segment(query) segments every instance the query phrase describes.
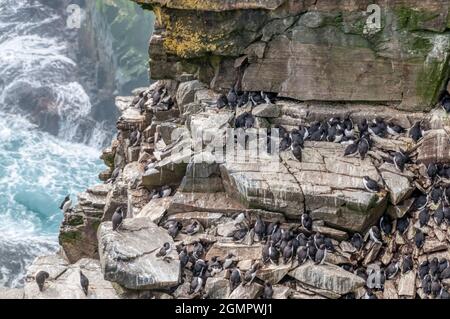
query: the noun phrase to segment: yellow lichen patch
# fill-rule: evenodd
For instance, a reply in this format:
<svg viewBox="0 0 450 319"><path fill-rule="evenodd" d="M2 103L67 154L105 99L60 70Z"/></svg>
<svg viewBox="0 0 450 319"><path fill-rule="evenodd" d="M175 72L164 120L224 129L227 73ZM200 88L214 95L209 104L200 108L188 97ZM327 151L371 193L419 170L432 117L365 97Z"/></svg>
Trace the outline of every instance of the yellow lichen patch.
<svg viewBox="0 0 450 319"><path fill-rule="evenodd" d="M210 30L206 30L203 26L199 27L197 22L188 17L172 22L166 17L163 17L166 29L166 35L164 41L164 46L168 53L176 55L185 58L195 57L203 54L207 52L213 52L217 50L218 41L224 39L225 35L220 33L207 33L212 31ZM198 26L193 27L196 23Z"/></svg>

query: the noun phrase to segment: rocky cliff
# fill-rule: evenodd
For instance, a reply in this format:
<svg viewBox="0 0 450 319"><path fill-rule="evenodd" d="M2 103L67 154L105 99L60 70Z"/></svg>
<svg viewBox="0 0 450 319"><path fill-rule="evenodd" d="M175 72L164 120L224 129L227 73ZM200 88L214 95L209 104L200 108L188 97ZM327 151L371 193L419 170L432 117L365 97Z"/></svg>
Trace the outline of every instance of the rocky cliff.
<svg viewBox="0 0 450 319"><path fill-rule="evenodd" d="M400 0L360 1L294 1L290 0L268 1L163 1L135 0L156 13L158 26L158 35L153 37L150 50L152 77L156 79L178 79L184 72L193 74L216 90L227 89L236 83L237 77L242 72L242 90L276 92L281 96L306 101L344 102L353 103L363 101L378 105L389 105L406 110L429 110L435 103L439 90L443 87L448 71L449 48L448 17L449 2L445 0L407 1ZM366 22L372 16L366 12L370 4L377 4L381 7L380 17L381 29L371 28Z"/></svg>
<svg viewBox="0 0 450 319"><path fill-rule="evenodd" d="M118 97L116 103L121 115L117 123L119 133L102 155L108 169L99 176L106 182L79 194L78 204L66 213L60 234L62 256L39 258L31 270L24 294L25 298L63 297L69 285L79 297L80 288L71 274L86 266L96 285L88 297L161 298L417 298L449 298L450 186L449 120L445 111L434 107L448 77L448 1L376 1L382 9L382 30L365 29L367 1L213 1L139 1L145 7L154 10L158 25L150 44L152 78L160 79L149 88L135 90L132 96ZM270 141L271 149L264 157L245 147L252 141L252 129L278 128L277 134L257 138L258 143ZM37 269L47 269L50 264L60 272L51 272L45 291L39 293L33 279ZM122 211L124 216L121 226L114 232L111 218ZM242 139L233 130L242 127L248 136ZM223 96L234 85L237 91ZM61 272L70 276L70 280L60 277Z"/></svg>

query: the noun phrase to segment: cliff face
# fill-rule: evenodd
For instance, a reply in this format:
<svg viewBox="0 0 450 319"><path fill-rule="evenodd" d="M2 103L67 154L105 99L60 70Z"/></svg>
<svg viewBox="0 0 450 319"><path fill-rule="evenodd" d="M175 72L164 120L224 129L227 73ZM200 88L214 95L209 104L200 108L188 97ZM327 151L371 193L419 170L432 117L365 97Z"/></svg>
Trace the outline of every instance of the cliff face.
<svg viewBox="0 0 450 319"><path fill-rule="evenodd" d="M228 89L240 78L243 90L277 92L282 96L307 101L357 102L364 101L373 104L385 104L406 110L429 110L436 101L438 94L448 75L449 49L449 0L407 1L400 0L360 1L295 1L289 0L259 1L226 1L206 0L200 1L134 0L155 12L158 26L157 34L152 38L150 48L152 79L179 79L183 73L195 74L203 82L210 83L213 89ZM366 24L370 14L366 13L368 6L374 2L381 7L381 29L372 29Z"/></svg>

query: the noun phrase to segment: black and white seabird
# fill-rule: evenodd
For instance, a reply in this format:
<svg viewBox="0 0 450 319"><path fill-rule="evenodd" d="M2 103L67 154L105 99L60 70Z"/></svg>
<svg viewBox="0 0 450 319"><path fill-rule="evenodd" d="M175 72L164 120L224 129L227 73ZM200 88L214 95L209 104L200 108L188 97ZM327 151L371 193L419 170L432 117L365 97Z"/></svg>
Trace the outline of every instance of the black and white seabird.
<svg viewBox="0 0 450 319"><path fill-rule="evenodd" d="M121 226L123 219L123 212L122 207L118 207L114 213L112 217L112 227L113 231L116 231Z"/></svg>
<svg viewBox="0 0 450 319"><path fill-rule="evenodd" d="M405 129L399 125L393 124L395 123L389 122L387 126L387 133L394 136L397 136L405 132Z"/></svg>
<svg viewBox="0 0 450 319"><path fill-rule="evenodd" d="M194 276L202 276L205 272L208 267L207 263L202 259L197 259L194 264L192 270Z"/></svg>
<svg viewBox="0 0 450 319"><path fill-rule="evenodd" d="M233 88L228 92L227 97L228 105L234 109L237 106L238 98L237 94L234 88Z"/></svg>
<svg viewBox="0 0 450 319"><path fill-rule="evenodd" d="M280 256L279 252L275 246L273 242L272 242L269 247L268 250L268 255L269 259L272 264L278 265L279 260L279 256Z"/></svg>
<svg viewBox="0 0 450 319"><path fill-rule="evenodd" d="M425 294L430 295L431 293L431 289L432 279L431 275L427 274L422 280L421 287L422 285L422 290Z"/></svg>
<svg viewBox="0 0 450 319"><path fill-rule="evenodd" d="M443 204L441 203L437 209L435 211L433 215L433 220L435 221L436 225L440 226L443 222L445 218L444 215L444 213Z"/></svg>
<svg viewBox="0 0 450 319"><path fill-rule="evenodd" d="M389 235L392 233L392 229L393 229L391 218L390 219L389 215L386 214L382 216L379 223L380 229L384 234Z"/></svg>
<svg viewBox="0 0 450 319"><path fill-rule="evenodd" d="M346 147L344 152L344 156L349 156L356 155L358 152L359 144L357 143L352 143Z"/></svg>
<svg viewBox="0 0 450 319"><path fill-rule="evenodd" d="M287 243L287 244L284 248L282 252L283 259L283 263L286 264L291 261L292 258L294 254L294 249L292 240Z"/></svg>
<svg viewBox="0 0 450 319"><path fill-rule="evenodd" d="M194 245L193 251L192 254L193 256L196 260L202 258L205 252L205 250L201 242L196 242Z"/></svg>
<svg viewBox="0 0 450 319"><path fill-rule="evenodd" d="M191 281L189 294L196 294L200 292L203 286L204 281L202 277L199 276L197 277L194 276Z"/></svg>
<svg viewBox="0 0 450 319"><path fill-rule="evenodd" d="M89 279L85 276L81 270L80 269L79 275L80 273L80 284L83 291L86 296L88 296L89 284Z"/></svg>
<svg viewBox="0 0 450 319"><path fill-rule="evenodd" d="M187 235L191 235L191 236L199 232L201 228L200 223L198 221L194 220L193 222L186 227L184 231Z"/></svg>
<svg viewBox="0 0 450 319"><path fill-rule="evenodd" d="M419 229L417 229L416 232L414 239L415 244L417 248L421 248L424 244L425 240L425 236L423 232Z"/></svg>
<svg viewBox="0 0 450 319"><path fill-rule="evenodd" d="M429 272L431 276L435 276L438 273L439 269L439 261L437 257L433 257L429 263Z"/></svg>
<svg viewBox="0 0 450 319"><path fill-rule="evenodd" d="M285 136L281 138L279 149L280 147L280 151L285 151L291 146L292 142L291 138L289 136Z"/></svg>
<svg viewBox="0 0 450 319"><path fill-rule="evenodd" d="M412 270L414 265L412 257L409 255L408 255L403 258L402 267L402 273L405 274Z"/></svg>
<svg viewBox="0 0 450 319"><path fill-rule="evenodd" d="M223 269L228 269L234 266L235 263L234 254L230 253L229 252L225 259L223 263Z"/></svg>
<svg viewBox="0 0 450 319"><path fill-rule="evenodd" d="M291 149L293 154L296 159L300 162L302 161L302 146L296 141L294 141L291 145Z"/></svg>
<svg viewBox="0 0 450 319"><path fill-rule="evenodd" d="M273 295L273 291L272 284L270 282L266 281L264 287L264 289L262 298L265 299L272 299Z"/></svg>
<svg viewBox="0 0 450 319"><path fill-rule="evenodd" d="M241 277L241 273L240 269L236 268L231 272L231 274L229 279L230 285L230 291L234 291L235 288L238 287L242 280Z"/></svg>
<svg viewBox="0 0 450 319"><path fill-rule="evenodd" d="M184 247L179 254L180 266L181 269L183 270L185 268L189 261L189 255L187 251L186 247Z"/></svg>
<svg viewBox="0 0 450 319"><path fill-rule="evenodd" d="M446 113L450 113L450 95L446 88L445 90L442 91L439 96L439 103L442 108Z"/></svg>
<svg viewBox="0 0 450 319"><path fill-rule="evenodd" d="M422 281L425 277L425 276L429 274L429 262L428 260L424 260L419 266L418 272L419 276L419 277Z"/></svg>
<svg viewBox="0 0 450 319"><path fill-rule="evenodd" d="M49 277L50 276L48 272L44 271L39 271L35 276L35 280L38 286L40 292L42 292L44 288L45 282Z"/></svg>
<svg viewBox="0 0 450 319"><path fill-rule="evenodd" d="M397 219L397 223L396 227L400 234L404 234L408 228L409 226L409 219L406 215L401 218Z"/></svg>
<svg viewBox="0 0 450 319"><path fill-rule="evenodd" d="M431 180L433 181L437 175L439 170L437 165L435 164L437 163L430 163L427 168L427 174L430 179Z"/></svg>
<svg viewBox="0 0 450 319"><path fill-rule="evenodd" d="M250 269L246 271L242 279L243 279L242 281L244 286L247 284L252 284L252 283L256 277L256 275L260 265L258 262L254 262L250 268Z"/></svg>
<svg viewBox="0 0 450 319"><path fill-rule="evenodd" d="M353 137L354 135L354 126L352 120L351 121L350 117L346 117L343 122L344 134L347 137Z"/></svg>
<svg viewBox="0 0 450 319"><path fill-rule="evenodd" d="M368 128L368 124L366 119L363 119L359 125L358 123L358 128L360 136L362 136L367 132Z"/></svg>
<svg viewBox="0 0 450 319"><path fill-rule="evenodd" d="M214 256L211 260L211 261L208 265L208 270L212 278L223 270L223 267L217 256Z"/></svg>
<svg viewBox="0 0 450 319"><path fill-rule="evenodd" d="M216 107L219 109L221 109L227 106L228 105L228 101L226 96L222 94L223 95L220 95L216 103Z"/></svg>
<svg viewBox="0 0 450 319"><path fill-rule="evenodd" d="M257 237L259 241L262 241L266 236L266 225L259 215L256 217L256 221L254 226L254 230Z"/></svg>
<svg viewBox="0 0 450 319"><path fill-rule="evenodd" d="M353 247L354 247L358 250L359 250L363 247L364 243L363 237L358 233L356 233L352 236L351 241L351 243Z"/></svg>
<svg viewBox="0 0 450 319"><path fill-rule="evenodd" d="M435 205L439 203L443 196L443 191L441 187L433 187L430 193L429 192L429 196L431 200Z"/></svg>
<svg viewBox="0 0 450 319"><path fill-rule="evenodd" d="M306 229L310 231L312 230L313 221L311 217L308 212L306 212L301 215L301 225Z"/></svg>
<svg viewBox="0 0 450 319"><path fill-rule="evenodd" d="M443 258L439 261L439 272L441 275L443 271L449 267L449 263L447 259Z"/></svg>
<svg viewBox="0 0 450 319"><path fill-rule="evenodd" d="M156 257L164 257L168 255L171 251L171 246L169 242L167 242L163 244L163 248L162 246L158 252L157 251Z"/></svg>
<svg viewBox="0 0 450 319"><path fill-rule="evenodd" d="M410 128L409 132L409 136L417 143L423 136L423 132L422 130L420 121L418 121Z"/></svg>
<svg viewBox="0 0 450 319"><path fill-rule="evenodd" d="M408 156L402 152L395 152L393 156L393 161L396 168L401 172L403 172L405 167L405 164L409 162L410 160L409 156Z"/></svg>
<svg viewBox="0 0 450 319"><path fill-rule="evenodd" d="M247 234L248 233L248 229L244 228L241 228L234 231L232 236L234 241L236 241L238 242L243 240Z"/></svg>
<svg viewBox="0 0 450 319"><path fill-rule="evenodd" d="M420 227L422 227L429 223L430 217L430 213L427 207L426 207L420 211L419 216L419 223Z"/></svg>
<svg viewBox="0 0 450 319"><path fill-rule="evenodd" d="M64 213L68 212L71 208L72 204L72 200L70 199L70 195L67 195L63 201L60 206L60 208L63 212Z"/></svg>
<svg viewBox="0 0 450 319"><path fill-rule="evenodd" d="M386 267L385 272L387 279L393 279L397 274L399 270L399 263L397 262L392 262Z"/></svg>
<svg viewBox="0 0 450 319"><path fill-rule="evenodd" d="M433 279L431 285L431 293L430 291L431 296L436 297L440 294L442 287L442 286L439 280L435 279Z"/></svg>
<svg viewBox="0 0 450 319"><path fill-rule="evenodd" d="M361 138L358 144L358 151L362 160L364 160L366 155L369 150L370 146L368 140L365 138Z"/></svg>
<svg viewBox="0 0 450 319"><path fill-rule="evenodd" d="M420 195L415 199L413 204L412 205L411 209L414 210L419 210L419 211L425 208L428 204L428 196L424 195Z"/></svg>
<svg viewBox="0 0 450 319"><path fill-rule="evenodd" d="M372 241L379 244L382 244L382 238L381 233L378 227L376 226L372 226L369 231L369 236Z"/></svg>
<svg viewBox="0 0 450 319"><path fill-rule="evenodd" d="M323 264L326 258L327 252L326 248L324 244L323 244L317 249L314 260L315 264Z"/></svg>
<svg viewBox="0 0 450 319"><path fill-rule="evenodd" d="M380 187L376 181L367 176L366 176L364 177L363 178L363 184L365 188L368 192L375 193L381 192L380 191Z"/></svg>
<svg viewBox="0 0 450 319"><path fill-rule="evenodd" d="M176 238L176 237L182 228L182 224L180 222L176 221L174 223L170 223L169 227L167 229L168 233L173 239Z"/></svg>
<svg viewBox="0 0 450 319"><path fill-rule="evenodd" d="M450 278L450 267L448 267L441 271L441 272L439 276L439 277L441 280L448 279Z"/></svg>
<svg viewBox="0 0 450 319"><path fill-rule="evenodd" d="M297 254L297 258L298 262L300 265L304 263L307 260L308 256L308 248L305 246L299 246L296 253Z"/></svg>

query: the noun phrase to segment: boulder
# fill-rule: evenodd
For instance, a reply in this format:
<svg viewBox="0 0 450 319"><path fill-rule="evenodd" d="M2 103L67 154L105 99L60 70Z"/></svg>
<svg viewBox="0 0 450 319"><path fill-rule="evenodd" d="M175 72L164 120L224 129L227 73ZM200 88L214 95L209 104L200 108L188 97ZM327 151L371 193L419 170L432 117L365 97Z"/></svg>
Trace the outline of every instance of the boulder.
<svg viewBox="0 0 450 319"><path fill-rule="evenodd" d="M146 217L156 224L160 224L159 223L165 215L172 201L172 197L167 197L163 198L156 198L149 201L147 205L144 206L141 210L135 217Z"/></svg>
<svg viewBox="0 0 450 319"><path fill-rule="evenodd" d="M223 242L218 242L213 244L207 253L206 260L210 260L213 256L225 256L229 253L232 253L235 257L236 260L260 260L262 257L262 244L254 244L250 246L244 244Z"/></svg>
<svg viewBox="0 0 450 319"><path fill-rule="evenodd" d="M208 299L225 299L229 296L230 285L228 280L223 278L213 277L211 277L207 279L205 287L205 293Z"/></svg>
<svg viewBox="0 0 450 319"><path fill-rule="evenodd" d="M414 270L412 271L411 271L406 274L402 274L398 283L398 296L414 299L416 294L416 271Z"/></svg>
<svg viewBox="0 0 450 319"><path fill-rule="evenodd" d="M257 117L270 118L276 118L280 115L280 111L277 105L276 104L268 103L264 103L266 104L261 104L252 109L252 114Z"/></svg>
<svg viewBox="0 0 450 319"><path fill-rule="evenodd" d="M204 84L197 80L192 80L194 81L190 81L184 82L179 84L176 96L177 103L180 109L180 113L184 113L184 106L187 104L194 102L195 96L196 91L206 88Z"/></svg>
<svg viewBox="0 0 450 319"><path fill-rule="evenodd" d="M235 288L228 297L227 299L255 299L259 297L262 293L264 288L263 286L254 282L252 284L242 285L242 284Z"/></svg>
<svg viewBox="0 0 450 319"><path fill-rule="evenodd" d="M112 231L112 226L110 222L105 222L100 225L98 232L99 250L100 260L105 279L111 281L115 282L127 288L140 290L168 288L177 285L180 274L180 265L178 257L174 249L166 259L156 257L156 254L165 242L169 242L173 248L174 242L167 232L153 223L150 218L141 217L139 218L125 219L118 231Z"/></svg>
<svg viewBox="0 0 450 319"><path fill-rule="evenodd" d="M344 295L354 291L358 288L365 285L365 281L361 278L337 266L328 264L317 265L309 261L308 262L298 267L290 272L289 275L305 285L324 290L340 295Z"/></svg>
<svg viewBox="0 0 450 319"><path fill-rule="evenodd" d="M32 266L32 275L29 271L25 285L24 294L25 299L118 299L119 297L111 282L104 280L99 261L97 260L82 258L76 264L67 265L69 264L62 265L62 258L53 256L51 257L38 259ZM46 281L43 292L40 292L34 278L35 270L47 270L50 274L50 278ZM89 281L89 288L87 297L84 293L80 284L80 269ZM53 266L60 270L57 271L53 270Z"/></svg>
<svg viewBox="0 0 450 319"><path fill-rule="evenodd" d="M418 154L417 158L417 162L427 165L430 163L435 163L437 162L446 163L450 161L450 139L448 133L443 129L427 131L424 136L417 150Z"/></svg>
<svg viewBox="0 0 450 319"><path fill-rule="evenodd" d="M278 284L284 277L284 276L288 274L292 267L293 266L289 263L287 264L274 265L272 264L268 265L258 270L257 274L257 278L261 279L261 280L270 282L273 285Z"/></svg>

